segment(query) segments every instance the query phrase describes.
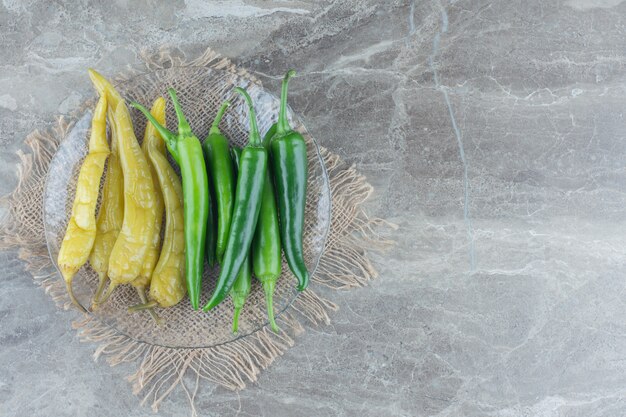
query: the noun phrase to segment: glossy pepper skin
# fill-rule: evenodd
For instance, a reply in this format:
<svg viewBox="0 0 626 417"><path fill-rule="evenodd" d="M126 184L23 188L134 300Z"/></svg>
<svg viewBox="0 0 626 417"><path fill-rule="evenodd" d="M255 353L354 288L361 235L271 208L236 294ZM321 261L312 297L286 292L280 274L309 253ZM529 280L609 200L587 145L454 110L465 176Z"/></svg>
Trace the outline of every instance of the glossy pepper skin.
<svg viewBox="0 0 626 417"><path fill-rule="evenodd" d="M175 90L170 88L168 92L172 100L178 120L178 135L174 134L161 125L145 108L137 103L131 104L141 111L155 127L164 139L169 151L180 167L182 179L184 204L185 265L187 289L193 309L198 309L204 263L207 223L209 212L210 197L207 173L200 142L192 132L178 101Z"/></svg>
<svg viewBox="0 0 626 417"><path fill-rule="evenodd" d="M239 317L251 290L252 270L250 255L250 251L244 262L230 291L230 295L232 299L234 307L233 324L232 329L233 333L237 333L238 329ZM232 148L231 150L232 158L236 169L238 171L241 154L241 148Z"/></svg>
<svg viewBox="0 0 626 417"><path fill-rule="evenodd" d="M276 191L279 213L280 232L283 248L288 264L298 281L298 290L302 291L308 286L309 276L304 259L303 242L304 218L306 199L308 162L306 144L302 135L291 129L287 120L286 109L288 82L291 77L295 75L295 71L291 70L285 75L282 85L280 111L275 133L270 142L272 169Z"/></svg>
<svg viewBox="0 0 626 417"><path fill-rule="evenodd" d="M224 299L229 292L248 254L252 241L260 209L267 165L267 153L261 141L256 122L256 117L250 96L245 90L237 87L236 91L244 96L249 108L250 129L249 142L242 152L236 188L235 202L228 240L215 290L210 299L203 309L205 311L215 307Z"/></svg>
<svg viewBox="0 0 626 417"><path fill-rule="evenodd" d="M215 192L212 186L210 177L209 180L209 200L210 200L208 217L207 222L207 226L205 250L206 259L209 267L213 267L217 262L216 250L217 246L217 210L215 202L216 201ZM205 162L206 164L206 157Z"/></svg>
<svg viewBox="0 0 626 417"><path fill-rule="evenodd" d="M279 329L275 322L273 307L273 295L277 281L282 271L281 244L278 215L278 211L270 167L267 168L260 213L255 232L252 248L253 269L254 274L261 283L264 290L269 322L273 331L278 333ZM273 131L269 130L264 139L264 146L268 147Z"/></svg>
<svg viewBox="0 0 626 417"><path fill-rule="evenodd" d="M98 198L99 185L106 160L109 154L109 149L106 138L106 115L107 105L106 96L101 96L93 115L89 151L80 169L72 212L58 256L58 265L66 284L67 290L72 303L84 312L85 310L75 298L72 288L72 281L74 276L83 264L87 261L95 241L97 231L96 214L96 206Z"/></svg>
<svg viewBox="0 0 626 417"><path fill-rule="evenodd" d="M241 158L242 149L240 147L234 146L230 149L230 155L233 162L233 165L236 171L238 172L240 164Z"/></svg>
<svg viewBox="0 0 626 417"><path fill-rule="evenodd" d="M220 108L210 129L208 136L202 145L205 157L206 164L209 171L215 197L215 206L217 213L217 234L214 238L216 239L215 256L218 262L221 262L226 246L228 238L234 204L235 192L235 177L232 160L229 151L229 144L228 139L219 131L219 124L225 112L231 103L226 100ZM212 258L211 254L207 252L207 260Z"/></svg>

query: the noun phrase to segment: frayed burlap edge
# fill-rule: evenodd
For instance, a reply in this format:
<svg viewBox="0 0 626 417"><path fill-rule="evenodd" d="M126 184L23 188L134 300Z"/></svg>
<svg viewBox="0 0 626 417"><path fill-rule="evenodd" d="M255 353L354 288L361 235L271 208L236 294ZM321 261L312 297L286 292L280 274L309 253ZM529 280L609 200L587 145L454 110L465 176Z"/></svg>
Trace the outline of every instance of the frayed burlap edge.
<svg viewBox="0 0 626 417"><path fill-rule="evenodd" d="M233 390L243 389L247 384L256 381L258 374L294 344L294 337L304 331L303 321L316 325L330 323L329 312L337 310L336 305L309 289L299 295L292 305L278 319L281 330L277 335L266 328L226 344L207 348L180 349L151 345L136 341L89 316L73 323L81 341L97 344L94 359L104 357L111 366L126 362L140 362L137 371L128 377L134 394L143 396L141 404L150 403L153 410L157 411L160 403L177 387L181 387L189 399L192 415L196 415L194 399L202 379ZM372 188L353 166L348 166L336 155L324 148L319 148L329 175L332 199L332 223L323 256L311 281L335 289L344 289L362 286L378 275L367 255L367 250L381 250L393 243L378 234L379 226L396 227L380 219L369 218L361 206L373 192ZM25 261L27 270L61 308L70 308L63 281L59 278L47 250L43 220L43 207L32 204L33 197L43 193L48 166L60 142L70 127L65 119L60 118L56 127L46 132L35 131L25 139L28 152L18 151L18 184L12 193L0 199L0 204L7 208L7 213L0 228L0 249L17 249L19 258ZM179 66L201 66L227 70L259 83L256 78L210 49L196 59L188 60L179 49L163 48L154 55L142 55L148 70L153 70ZM129 70L116 79L123 80L135 75L138 71ZM196 382L188 387L190 378Z"/></svg>

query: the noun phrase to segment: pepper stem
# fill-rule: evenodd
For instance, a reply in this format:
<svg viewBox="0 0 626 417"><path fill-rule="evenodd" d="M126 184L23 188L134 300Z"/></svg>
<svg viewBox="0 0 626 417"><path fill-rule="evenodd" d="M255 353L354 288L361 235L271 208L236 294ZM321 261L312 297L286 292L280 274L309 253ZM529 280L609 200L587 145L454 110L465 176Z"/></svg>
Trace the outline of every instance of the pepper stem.
<svg viewBox="0 0 626 417"><path fill-rule="evenodd" d="M106 293L105 293L103 297L94 300L94 304L99 305L105 303L110 297L112 293L115 289L118 286L112 282L110 282L109 286Z"/></svg>
<svg viewBox="0 0 626 417"><path fill-rule="evenodd" d="M148 309L151 309L158 306L158 303L155 301L148 301L150 302L135 305L127 308L128 312L132 313L137 312Z"/></svg>
<svg viewBox="0 0 626 417"><path fill-rule="evenodd" d="M93 298L92 297L91 310L93 310L97 309L98 305L97 300L101 297L106 285L106 274L104 273L99 273L99 283Z"/></svg>
<svg viewBox="0 0 626 417"><path fill-rule="evenodd" d="M136 102L132 102L131 106L141 111L145 116L153 125L160 134L164 139L169 150L176 160L178 160L178 155L176 145L177 140L176 135L160 124L156 119L145 107L140 104Z"/></svg>
<svg viewBox="0 0 626 417"><path fill-rule="evenodd" d="M69 296L71 301L81 312L86 313L87 311L78 301L74 294L72 286L72 279L64 281L66 282L66 284L67 292Z"/></svg>
<svg viewBox="0 0 626 417"><path fill-rule="evenodd" d="M270 280L263 282L263 287L265 295L267 310L268 319L270 324L271 329L277 334L280 330L275 321L274 315L273 304L273 295L275 288L275 280Z"/></svg>
<svg viewBox="0 0 626 417"><path fill-rule="evenodd" d="M210 129L209 134L220 134L219 125L227 109L231 104L229 101L225 101L220 108L214 120Z"/></svg>
<svg viewBox="0 0 626 417"><path fill-rule="evenodd" d="M137 305L128 307L128 312L134 312L142 310L147 310L151 317L155 322L158 326L162 325L162 319L158 316L154 310L154 307L158 306L158 303L155 301L148 301L144 289L136 287L136 291L139 297L142 304Z"/></svg>
<svg viewBox="0 0 626 417"><path fill-rule="evenodd" d="M290 69L285 75L282 84L281 90L280 109L279 116L277 124L277 129L276 134L281 136L292 130L287 119L287 106L288 84L290 78L296 75L296 70Z"/></svg>
<svg viewBox="0 0 626 417"><path fill-rule="evenodd" d="M241 305L240 307L235 307L234 312L232 330L232 331L235 335L238 331L238 327L239 317L242 309Z"/></svg>
<svg viewBox="0 0 626 417"><path fill-rule="evenodd" d="M178 121L178 129L179 135L191 135L191 130L190 126L185 117L177 97L176 91L172 88L168 88L168 92L172 100L174 106Z"/></svg>
<svg viewBox="0 0 626 417"><path fill-rule="evenodd" d="M260 135L258 131L257 123L256 119L256 115L252 101L252 100L247 91L240 87L236 87L235 91L243 96L249 108L250 131L249 134L249 145L256 146L262 146Z"/></svg>

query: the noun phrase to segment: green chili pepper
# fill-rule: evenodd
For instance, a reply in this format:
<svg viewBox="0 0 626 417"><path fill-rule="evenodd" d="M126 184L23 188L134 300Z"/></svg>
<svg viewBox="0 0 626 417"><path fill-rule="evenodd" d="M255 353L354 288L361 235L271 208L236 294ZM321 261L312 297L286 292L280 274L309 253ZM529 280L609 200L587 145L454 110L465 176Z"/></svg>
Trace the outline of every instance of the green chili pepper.
<svg viewBox="0 0 626 417"><path fill-rule="evenodd" d="M270 325L275 332L280 331L275 322L273 307L273 295L277 280L280 276L282 267L281 252L281 244L279 228L278 211L276 203L274 187L270 172L271 170L269 166L266 172L266 177L263 194L260 213L255 232L252 248L253 270L255 275L262 285L264 290L267 308L267 312ZM273 129L269 130L264 139L264 145L268 148L273 131Z"/></svg>
<svg viewBox="0 0 626 417"><path fill-rule="evenodd" d="M214 201L216 201L214 189L209 178L209 191L211 204L209 204L209 210L207 222L207 226L205 250L206 259L209 266L212 267L217 263L216 251L217 239L217 212ZM206 173L208 177L211 173ZM205 162L206 164L206 157Z"/></svg>
<svg viewBox="0 0 626 417"><path fill-rule="evenodd" d="M240 162L242 149L239 147L232 147L230 150L230 155L234 165L238 172Z"/></svg>
<svg viewBox="0 0 626 417"><path fill-rule="evenodd" d="M229 235L216 288L213 294L203 310L207 311L220 303L230 291L250 249L260 209L267 165L267 153L261 141L256 122L256 116L251 99L247 92L239 87L235 87L236 91L244 96L249 108L250 129L249 142L242 152L235 197L235 201Z"/></svg>
<svg viewBox="0 0 626 417"><path fill-rule="evenodd" d="M286 109L288 82L291 77L295 75L295 70L289 70L283 79L281 95L280 112L275 133L270 142L272 169L276 189L279 213L280 232L283 248L289 267L298 280L298 291L304 290L308 286L309 276L304 259L302 237L303 239L304 218L306 199L307 177L308 162L306 144L301 134L291 129L287 120Z"/></svg>
<svg viewBox="0 0 626 417"><path fill-rule="evenodd" d="M230 291L230 295L233 301L234 309L233 325L232 329L233 333L237 333L238 329L238 323L240 314L251 289L251 284L252 270L249 252ZM237 170L239 169L239 165L241 153L241 148L231 148L232 159Z"/></svg>
<svg viewBox="0 0 626 417"><path fill-rule="evenodd" d="M220 108L210 129L208 137L202 145L208 170L209 170L212 178L214 194L216 198L215 202L217 210L217 221L216 252L217 261L221 263L226 246L229 234L235 194L235 181L232 163L229 151L229 143L226 137L222 135L219 129L219 124L226 110L230 106L230 102L226 101Z"/></svg>
<svg viewBox="0 0 626 417"><path fill-rule="evenodd" d="M277 127L277 123L275 123L270 126L264 137L263 142L266 146L270 152L270 160L271 158L271 151L268 144L276 133Z"/></svg>
<svg viewBox="0 0 626 417"><path fill-rule="evenodd" d="M198 308L203 270L207 223L210 203L210 197L207 173L200 142L192 132L179 103L174 89L170 88L168 92L171 97L179 123L177 136L160 124L144 107L137 103L131 103L134 107L140 110L156 128L164 139L168 149L180 167L183 186L184 212L185 260L186 282L191 304L194 310Z"/></svg>

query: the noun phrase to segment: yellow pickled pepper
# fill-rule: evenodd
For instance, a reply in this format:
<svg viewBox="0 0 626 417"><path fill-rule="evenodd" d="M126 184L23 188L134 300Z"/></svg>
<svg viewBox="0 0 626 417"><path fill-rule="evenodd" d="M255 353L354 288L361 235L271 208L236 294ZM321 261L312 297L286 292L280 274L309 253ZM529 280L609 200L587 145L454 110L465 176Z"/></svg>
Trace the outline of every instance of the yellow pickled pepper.
<svg viewBox="0 0 626 417"><path fill-rule="evenodd" d="M148 145L151 141L162 140L160 135L151 123L147 123L141 148L148 162L155 190L155 208L156 212L155 225L151 241L139 276L131 283L135 288L142 303L147 303L146 290L151 283L153 272L158 261L160 252L161 234L161 228L163 219L164 207L164 203L162 194L154 165L150 161L149 156ZM151 113L162 125L166 125L165 116L165 99L159 100L157 99L153 105ZM148 310L155 322L160 323L160 319L152 309Z"/></svg>
<svg viewBox="0 0 626 417"><path fill-rule="evenodd" d="M123 220L121 228L110 255L107 274L110 281L109 287L104 297L95 300L99 303L104 302L118 285L132 283L141 273L151 243L156 222L157 210L155 199L156 193L152 176L148 163L134 134L132 122L127 106L121 96L105 78L94 70L90 68L89 73L94 86L102 95L106 95L109 105L110 112L113 116L115 126L116 140L123 176L123 197L124 205Z"/></svg>
<svg viewBox="0 0 626 417"><path fill-rule="evenodd" d="M150 161L148 149L148 143L154 140L162 140L160 135L151 123L147 123L145 130L142 146L142 150L148 162L155 190L155 206L156 212L155 225L151 241L140 274L131 284L141 290L145 291L149 284L155 267L159 259L161 230L164 210L164 202L157 175L154 165ZM161 123L165 126L165 101L156 100L151 110L151 114Z"/></svg>
<svg viewBox="0 0 626 417"><path fill-rule="evenodd" d="M99 276L99 284L92 301L92 309L97 308L102 297L102 293L105 288L110 256L122 226L124 215L124 181L118 147L117 131L115 121L115 112L119 103L123 100L121 96L109 82L101 74L90 68L88 72L93 85L100 96L106 96L108 105L107 116L111 133L111 155L109 159L103 192L102 204L98 216L98 226L96 240L90 258L90 263Z"/></svg>
<svg viewBox="0 0 626 417"><path fill-rule="evenodd" d="M106 160L109 154L109 149L106 138L106 120L107 100L105 95L101 95L93 115L88 154L81 167L78 178L75 197L70 218L57 260L62 275L65 281L68 293L72 302L83 311L85 310L76 299L72 287L72 279L83 264L87 261L96 237L96 207L98 198L99 186Z"/></svg>
<svg viewBox="0 0 626 417"><path fill-rule="evenodd" d="M150 293L151 302L132 307L128 310L135 311L156 306L165 307L173 306L183 299L186 293L185 275L183 197L181 181L167 159L165 143L160 135L150 135L145 138L144 149L147 153L159 183L165 206L165 228L163 242L158 262L153 272L150 285ZM161 97L155 101L151 112L160 123L165 124L165 99ZM157 115L161 115L162 121Z"/></svg>
<svg viewBox="0 0 626 417"><path fill-rule="evenodd" d="M114 114L109 104L108 118L111 134L111 149L104 183L102 200L97 219L97 233L89 261L92 267L99 276L99 283L92 305L92 310L98 306L96 302L100 297L105 287L110 255L122 225L124 205L123 196L123 176L117 146L117 137L113 115Z"/></svg>
<svg viewBox="0 0 626 417"><path fill-rule="evenodd" d="M147 161L135 137L129 111L124 101L120 101L115 112L115 120L121 166L124 177L124 217L121 229L110 256L108 272L110 283L105 300L118 285L130 283L136 279L140 274L151 242L156 221L156 208L154 184Z"/></svg>

